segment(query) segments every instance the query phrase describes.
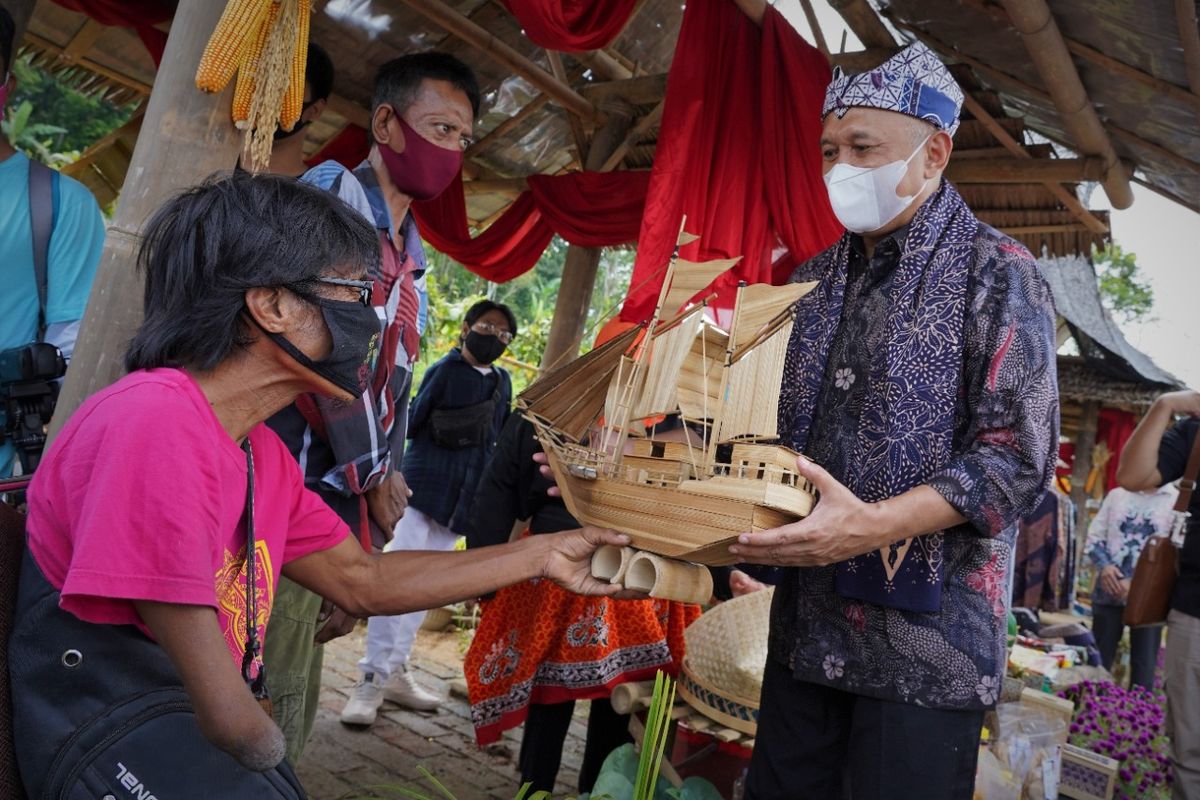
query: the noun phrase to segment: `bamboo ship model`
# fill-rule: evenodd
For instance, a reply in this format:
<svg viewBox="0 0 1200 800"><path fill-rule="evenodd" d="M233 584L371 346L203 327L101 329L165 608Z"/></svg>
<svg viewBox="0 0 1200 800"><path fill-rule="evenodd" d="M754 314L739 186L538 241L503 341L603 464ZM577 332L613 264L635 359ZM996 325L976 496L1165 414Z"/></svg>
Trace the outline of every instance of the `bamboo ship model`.
<svg viewBox="0 0 1200 800"><path fill-rule="evenodd" d="M794 303L816 284L739 285L729 334L703 319L710 296L663 321L662 310L680 308L740 259L694 263L679 258L678 245L670 260L653 317L539 379L518 398L518 406L533 425L569 511L581 523L614 529L631 536L633 549L713 567L737 562L727 549L741 533L775 528L809 514L815 502L814 488L795 470L797 452L777 443L776 420L784 360L794 320ZM707 424L710 434L702 444L628 436L633 422L677 412L684 421ZM695 240L690 234L680 233L679 246Z"/></svg>

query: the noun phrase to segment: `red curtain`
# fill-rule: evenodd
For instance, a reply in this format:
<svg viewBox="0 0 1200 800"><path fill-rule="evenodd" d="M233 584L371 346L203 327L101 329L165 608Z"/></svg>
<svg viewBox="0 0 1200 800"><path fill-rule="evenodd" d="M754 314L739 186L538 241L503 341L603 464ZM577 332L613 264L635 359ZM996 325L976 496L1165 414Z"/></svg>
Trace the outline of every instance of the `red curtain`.
<svg viewBox="0 0 1200 800"><path fill-rule="evenodd" d="M1136 427L1137 419L1132 413L1118 409L1104 408L1099 411L1096 440L1104 442L1111 455L1105 469L1105 491L1117 485L1116 474L1124 447Z"/></svg>
<svg viewBox="0 0 1200 800"><path fill-rule="evenodd" d="M737 281L770 282L784 279L794 263L821 251L842 233L831 212L821 178L818 150L821 99L831 73L821 54L805 42L775 10L768 7L761 31L729 0L692 0L687 5L668 82L667 97L630 291L620 316L634 322L649 318L684 214L687 231L701 235L701 240L682 249L682 256L694 260L743 256L743 262L712 285L721 295L718 304L730 306ZM793 255L773 270L770 253L778 238Z"/></svg>
<svg viewBox="0 0 1200 800"><path fill-rule="evenodd" d="M168 35L152 26L171 20L174 13L174 6L164 0L54 0L59 6L85 14L102 25L133 28L148 50L156 66L160 65Z"/></svg>
<svg viewBox="0 0 1200 800"><path fill-rule="evenodd" d="M573 52L596 50L607 46L620 34L637 4L637 0L504 0L505 5L520 23L526 36L535 43L550 49Z"/></svg>

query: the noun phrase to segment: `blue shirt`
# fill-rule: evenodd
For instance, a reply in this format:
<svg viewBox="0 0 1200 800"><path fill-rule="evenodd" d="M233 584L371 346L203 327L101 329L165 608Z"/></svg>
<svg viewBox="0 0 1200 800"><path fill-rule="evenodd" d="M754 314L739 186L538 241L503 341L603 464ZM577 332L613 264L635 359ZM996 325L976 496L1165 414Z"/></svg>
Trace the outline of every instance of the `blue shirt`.
<svg viewBox="0 0 1200 800"><path fill-rule="evenodd" d="M50 241L47 268L47 305L44 322L49 326L75 322L82 318L104 244L105 224L95 199L86 187L69 177L61 176L57 179L57 213ZM0 351L33 342L37 337L39 302L34 266L29 197L29 158L18 152L0 163L0 287ZM10 444L0 444L0 475L8 475L13 452Z"/></svg>

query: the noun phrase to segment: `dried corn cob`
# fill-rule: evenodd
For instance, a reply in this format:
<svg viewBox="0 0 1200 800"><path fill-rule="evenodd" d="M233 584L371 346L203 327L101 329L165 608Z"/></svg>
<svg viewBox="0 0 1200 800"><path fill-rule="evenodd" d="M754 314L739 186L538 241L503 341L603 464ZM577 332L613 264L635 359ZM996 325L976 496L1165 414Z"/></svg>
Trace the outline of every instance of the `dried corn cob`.
<svg viewBox="0 0 1200 800"><path fill-rule="evenodd" d="M269 5L269 11L249 47L243 50L242 59L238 68L238 74L232 106L232 119L239 128L248 118L259 64L268 35L278 16L279 10L279 3L272 0Z"/></svg>
<svg viewBox="0 0 1200 800"><path fill-rule="evenodd" d="M214 30L205 47L197 68L196 87L203 91L213 93L223 90L241 63L243 52L250 44L266 17L273 0L229 0Z"/></svg>
<svg viewBox="0 0 1200 800"><path fill-rule="evenodd" d="M273 142L273 135L278 126L281 110L290 79L296 44L296 33L299 23L300 0L279 0L279 17L271 27L261 56L258 60L249 114L244 126L246 144L243 151L249 156L249 163L243 162L252 171L262 171L268 166Z"/></svg>
<svg viewBox="0 0 1200 800"><path fill-rule="evenodd" d="M289 86L285 94L280 117L280 127L286 131L292 131L303 110L303 101L311 9L311 0L299 0L297 33L296 37L295 52L293 56Z"/></svg>

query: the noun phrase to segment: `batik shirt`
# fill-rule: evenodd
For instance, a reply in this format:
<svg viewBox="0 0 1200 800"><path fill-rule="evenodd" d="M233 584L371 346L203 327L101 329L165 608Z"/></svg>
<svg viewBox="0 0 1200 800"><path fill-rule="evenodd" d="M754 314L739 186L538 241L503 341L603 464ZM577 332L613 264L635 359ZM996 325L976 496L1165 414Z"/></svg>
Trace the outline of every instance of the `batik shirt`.
<svg viewBox="0 0 1200 800"><path fill-rule="evenodd" d="M1131 579L1143 546L1152 535L1169 535L1173 518L1172 511L1178 492L1173 485L1166 485L1152 492L1132 492L1118 487L1109 492L1089 527L1085 548L1087 555L1095 566L1097 579L1092 593L1093 604L1124 605L1125 599L1116 597L1105 591L1098 578L1101 571L1107 566L1116 566L1124 579Z"/></svg>
<svg viewBox="0 0 1200 800"><path fill-rule="evenodd" d="M774 597L771 626L771 657L789 665L796 678L875 698L949 709L983 708L996 703L1006 660L1004 636L1008 606L1008 574L1018 518L1034 507L1052 476L1058 434L1054 301L1029 252L1020 244L980 223L973 238L963 318L961 380L955 404L952 456L924 480L968 520L944 533L937 553L942 562L928 572L941 575L940 611L906 611L839 596L834 590L836 566L787 569ZM912 244L911 230L882 240L868 260L860 237L852 234L842 316L830 347L804 452L840 480L848 473L870 376L886 375L888 320L894 274L905 246ZM821 279L831 275L836 245L797 269L793 281ZM796 390L785 376L780 405ZM913 546L907 558L922 559L921 547Z"/></svg>

